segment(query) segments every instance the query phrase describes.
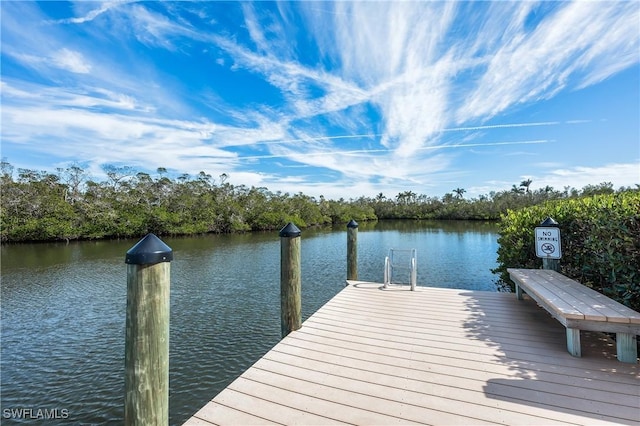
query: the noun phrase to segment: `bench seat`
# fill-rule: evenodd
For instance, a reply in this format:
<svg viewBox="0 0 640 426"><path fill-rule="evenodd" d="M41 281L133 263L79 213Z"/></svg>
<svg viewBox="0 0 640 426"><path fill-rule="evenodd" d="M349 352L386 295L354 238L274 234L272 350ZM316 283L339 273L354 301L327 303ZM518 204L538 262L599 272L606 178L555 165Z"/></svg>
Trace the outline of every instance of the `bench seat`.
<svg viewBox="0 0 640 426"><path fill-rule="evenodd" d="M574 356L581 357L580 338L580 330L616 333L617 351L617 357L619 361L637 363L637 346L636 337L640 332L640 313L633 310L580 283L552 270L507 268L510 277L516 285L516 297L521 300L524 291L567 329L567 349Z"/></svg>

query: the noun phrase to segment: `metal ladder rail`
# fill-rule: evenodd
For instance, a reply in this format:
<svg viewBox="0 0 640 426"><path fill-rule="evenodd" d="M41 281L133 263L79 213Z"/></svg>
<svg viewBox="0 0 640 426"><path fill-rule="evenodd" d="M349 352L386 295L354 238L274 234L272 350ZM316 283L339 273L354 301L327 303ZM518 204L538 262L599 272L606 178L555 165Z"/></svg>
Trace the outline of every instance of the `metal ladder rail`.
<svg viewBox="0 0 640 426"><path fill-rule="evenodd" d="M384 274L384 278L383 288L387 288L391 283L392 278L393 274L393 268L394 266L392 260L394 250L395 251L406 251L411 252L410 265L409 264L410 274L410 281L411 291L415 291L415 289L417 282L417 254L416 249L389 249L389 255L385 257Z"/></svg>

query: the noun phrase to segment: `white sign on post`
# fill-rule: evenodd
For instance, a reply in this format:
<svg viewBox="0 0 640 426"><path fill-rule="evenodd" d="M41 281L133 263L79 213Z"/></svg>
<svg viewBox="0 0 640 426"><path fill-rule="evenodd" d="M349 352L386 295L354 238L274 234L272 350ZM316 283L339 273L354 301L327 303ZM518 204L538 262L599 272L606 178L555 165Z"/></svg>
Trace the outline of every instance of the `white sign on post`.
<svg viewBox="0 0 640 426"><path fill-rule="evenodd" d="M536 256L541 258L556 259L560 259L561 255L560 232L559 228L551 227L536 227L535 230Z"/></svg>

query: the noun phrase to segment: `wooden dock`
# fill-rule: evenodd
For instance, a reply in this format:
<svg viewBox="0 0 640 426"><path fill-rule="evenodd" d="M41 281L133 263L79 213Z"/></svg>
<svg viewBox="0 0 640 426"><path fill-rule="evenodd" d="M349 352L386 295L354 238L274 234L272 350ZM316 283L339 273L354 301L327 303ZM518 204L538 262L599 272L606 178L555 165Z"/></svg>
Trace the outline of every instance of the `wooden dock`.
<svg viewBox="0 0 640 426"><path fill-rule="evenodd" d="M583 336L583 357L577 359L566 352L565 328L529 299L517 301L514 294L418 287L413 293L406 287L392 287L383 291L382 284L351 281L349 285L305 322L301 329L290 334L191 418L184 425L247 425L270 424L303 425L351 424L366 425L423 424L500 424L519 425L580 424L640 424L640 369L638 365L617 362L614 343L598 332Z"/></svg>

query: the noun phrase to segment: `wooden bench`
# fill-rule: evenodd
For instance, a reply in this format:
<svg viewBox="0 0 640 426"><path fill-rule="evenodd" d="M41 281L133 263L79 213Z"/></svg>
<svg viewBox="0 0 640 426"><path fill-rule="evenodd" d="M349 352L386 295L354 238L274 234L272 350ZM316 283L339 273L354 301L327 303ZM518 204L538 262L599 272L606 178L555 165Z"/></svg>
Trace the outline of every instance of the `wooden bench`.
<svg viewBox="0 0 640 426"><path fill-rule="evenodd" d="M553 317L566 327L567 347L570 354L577 357L581 357L580 330L616 333L617 353L618 360L623 362L636 363L638 355L636 337L640 332L640 313L633 310L553 270L527 269L520 269L508 268L507 270L516 286L516 298L522 300L523 290L542 307L548 311Z"/></svg>

